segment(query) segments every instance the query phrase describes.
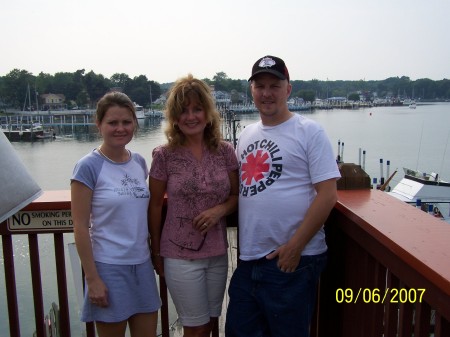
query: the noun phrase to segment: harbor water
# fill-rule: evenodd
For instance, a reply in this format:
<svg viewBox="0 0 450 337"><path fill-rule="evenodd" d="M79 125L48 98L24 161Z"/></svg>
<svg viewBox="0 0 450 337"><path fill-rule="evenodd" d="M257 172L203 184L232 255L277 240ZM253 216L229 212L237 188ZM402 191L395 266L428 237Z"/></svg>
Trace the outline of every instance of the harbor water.
<svg viewBox="0 0 450 337"><path fill-rule="evenodd" d="M338 156L338 143L340 143L344 162L360 164L360 153L365 152L364 168L371 178L386 177L386 162L390 161L390 174L398 169L389 186L394 186L403 176L403 167L414 169L424 172L436 172L446 181L450 181L450 103L418 104L416 109L411 109L407 106L383 107L343 110L316 110L299 112L304 116L315 120L323 126ZM17 142L11 143L32 176L43 190L68 190L70 177L75 164L80 158L99 145L101 141L94 127L84 131L57 135L57 139L49 139L32 142ZM35 329L29 260L28 241L26 236L19 235L14 238L16 277L22 336L32 336ZM56 277L53 254L53 236L41 235L39 241L45 312L49 312L52 301L57 301ZM152 150L156 146L165 142L164 129L166 121L158 119L152 120L139 120L140 128L137 136L129 145L129 149L141 153L150 167ZM9 335L8 324L3 258L0 262L0 337ZM81 326L78 320L78 305L71 274L67 276L68 283L70 312L73 336L81 335ZM237 136L246 125L259 120L259 114L246 114L236 116L239 120ZM177 318L172 307L170 315L171 323ZM73 242L72 235L66 235L67 244ZM380 159L384 160L381 174ZM70 273L70 260L66 261Z"/></svg>

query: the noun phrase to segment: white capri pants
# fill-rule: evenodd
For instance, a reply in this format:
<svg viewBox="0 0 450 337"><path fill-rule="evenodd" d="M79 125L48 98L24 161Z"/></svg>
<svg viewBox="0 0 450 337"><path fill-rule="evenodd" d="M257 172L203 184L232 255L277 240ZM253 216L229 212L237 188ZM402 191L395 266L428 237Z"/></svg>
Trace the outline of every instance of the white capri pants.
<svg viewBox="0 0 450 337"><path fill-rule="evenodd" d="M228 254L209 258L193 260L174 259L170 258L164 258L164 269L166 284L177 311L181 324L187 327L194 327L203 325L209 323L211 317L219 317L221 314L224 295L226 284L228 268Z"/></svg>

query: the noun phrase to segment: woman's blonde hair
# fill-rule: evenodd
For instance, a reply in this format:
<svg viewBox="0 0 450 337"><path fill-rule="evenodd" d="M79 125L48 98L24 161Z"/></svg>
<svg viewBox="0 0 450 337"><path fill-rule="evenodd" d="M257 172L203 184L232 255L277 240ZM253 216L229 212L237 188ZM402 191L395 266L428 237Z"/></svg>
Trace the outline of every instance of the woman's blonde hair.
<svg viewBox="0 0 450 337"><path fill-rule="evenodd" d="M190 104L191 100L197 100L205 112L205 116L207 125L204 131L204 141L209 150L216 150L222 138L220 128L220 115L216 108L214 100L209 87L206 83L201 80L194 78L192 74L188 74L187 76L179 79L174 83L169 92L164 113L167 122L167 126L165 132L170 147L176 147L184 144L186 138L177 125L180 116L183 111L183 108Z"/></svg>

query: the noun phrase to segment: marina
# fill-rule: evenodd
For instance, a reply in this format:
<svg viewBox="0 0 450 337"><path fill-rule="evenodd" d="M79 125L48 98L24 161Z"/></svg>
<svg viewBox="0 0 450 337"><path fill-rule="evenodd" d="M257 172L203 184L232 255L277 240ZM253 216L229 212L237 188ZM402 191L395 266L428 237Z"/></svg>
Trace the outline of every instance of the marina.
<svg viewBox="0 0 450 337"><path fill-rule="evenodd" d="M56 136L66 135L70 134L73 135L81 133L90 133L93 126L95 126L95 110L84 110L82 111L64 111L43 113L37 113L23 112L11 114L0 115L0 121L1 129L10 141L33 141L50 138L56 138ZM163 118L162 112L157 110L145 111L138 105L136 113L138 120L159 119Z"/></svg>
<svg viewBox="0 0 450 337"><path fill-rule="evenodd" d="M372 189L358 191L341 191L338 203L329 220L336 232L330 234L336 239L330 249L338 261L330 261L335 268L329 278L324 274L321 301L322 314L318 318L318 335L327 336L327 325L341 332L340 336L371 336L363 333L377 326L380 330L380 311L396 310L393 306L357 303L343 310L336 302L336 289L385 289L386 274L390 283L389 289L427 289L424 301L435 312L432 326L429 319L428 330L434 329L434 336L448 336L448 329L437 335L436 322L447 328L450 315L450 276L448 272L448 240L446 223L400 200L396 200L386 193ZM360 148L366 152L365 170L371 178L380 178L379 159L390 160L393 168L409 167L424 172L436 172L447 182L450 175L450 159L447 151L450 117L450 103L440 103L409 109L409 106L302 112L307 117L318 121L324 128L333 144L341 143L340 154L344 163L358 163ZM86 329L77 320L78 305L74 291L71 266L66 246L74 240L69 230L65 234L42 233L22 234L16 233L8 239L2 234L2 249L12 249L14 256L18 324L22 336L31 336L36 329L36 320L33 284L35 276L31 277L30 258L39 258L42 295L42 315L49 315L54 301L62 308L55 262L55 245L60 255L63 250L66 268L67 304L71 335L78 336ZM52 207L47 209L67 209L69 201L67 195L69 178L76 161L97 146L100 141L94 129L89 133L79 132L73 137L40 142L14 142L13 146L33 176L46 193L47 201L32 207ZM130 144L130 149L142 154L150 165L152 148L166 141L163 132L165 120L139 120L140 129L138 135ZM258 114L242 114L235 122L237 136L245 126L258 120ZM4 270L8 262L2 254L0 273L0 289L6 289ZM169 298L167 316L169 326L177 321ZM9 308L5 294L0 292L0 311ZM7 315L0 315L0 327L10 327ZM396 186L403 178L399 173L391 180L391 187ZM233 257L231 267L236 261L236 244L230 238ZM428 309L421 306L425 317ZM426 336L424 332L414 336ZM424 322L421 329L427 329Z"/></svg>
<svg viewBox="0 0 450 337"><path fill-rule="evenodd" d="M89 127L95 126L93 111L87 111L73 112L65 111L67 112L40 114L20 113L4 115L0 115L0 121L1 129L6 136L11 141L35 141L50 138L56 138L56 135L61 135L74 134L78 132L89 132ZM39 129L34 128L37 124ZM51 137L48 136L50 133Z"/></svg>

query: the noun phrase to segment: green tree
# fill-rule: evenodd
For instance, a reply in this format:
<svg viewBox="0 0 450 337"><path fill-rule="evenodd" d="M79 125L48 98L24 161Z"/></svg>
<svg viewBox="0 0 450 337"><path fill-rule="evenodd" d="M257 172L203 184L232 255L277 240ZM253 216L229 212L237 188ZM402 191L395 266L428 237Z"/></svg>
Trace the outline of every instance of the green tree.
<svg viewBox="0 0 450 337"><path fill-rule="evenodd" d="M360 95L357 93L350 93L348 96L348 100L353 101L359 101L360 99Z"/></svg>
<svg viewBox="0 0 450 337"><path fill-rule="evenodd" d="M78 107L84 107L82 108L89 106L89 96L86 91L87 90L83 90L78 93L76 98L75 100Z"/></svg>
<svg viewBox="0 0 450 337"><path fill-rule="evenodd" d="M90 106L94 105L105 93L109 91L111 82L102 75L100 74L98 75L91 71L84 76L84 81L86 92L89 98Z"/></svg>
<svg viewBox="0 0 450 337"><path fill-rule="evenodd" d="M53 76L50 76L52 75L41 72L36 78L36 89L39 94L40 95L46 93L55 92L53 89Z"/></svg>
<svg viewBox="0 0 450 337"><path fill-rule="evenodd" d="M299 90L296 94L295 96L298 97L302 98L305 102L312 102L314 101L316 97L315 96L315 92L311 90Z"/></svg>
<svg viewBox="0 0 450 337"><path fill-rule="evenodd" d="M159 84L157 82L153 81L149 81L150 98L150 102L148 103L152 103L158 99L161 95L161 88Z"/></svg>
<svg viewBox="0 0 450 337"><path fill-rule="evenodd" d="M64 73L60 72L55 74L53 82L53 89L56 91L53 93L60 93L64 94L66 99L66 103L71 100L75 101L78 94L85 88L82 81L82 77L79 72L71 73L64 72Z"/></svg>
<svg viewBox="0 0 450 337"><path fill-rule="evenodd" d="M427 96L431 96L433 91L440 91L436 88L438 88L435 84L435 82L429 79L417 79L419 80L415 81L414 86L415 91L414 96L415 98L420 97L418 98L423 98ZM443 97L444 95L440 96Z"/></svg>
<svg viewBox="0 0 450 337"><path fill-rule="evenodd" d="M3 77L2 86L1 90L2 90L0 97L3 99L6 104L14 107L22 109L24 107L25 99L28 94L28 87L29 85L34 89L35 86L35 78L32 74L25 70L14 69ZM34 90L29 91L34 94ZM34 102L34 98L33 100L32 105Z"/></svg>
<svg viewBox="0 0 450 337"><path fill-rule="evenodd" d="M145 105L149 103L150 99L149 81L145 75L142 75L135 77L131 80L130 80L124 89L124 92L129 96L132 101L136 102L141 105Z"/></svg>
<svg viewBox="0 0 450 337"><path fill-rule="evenodd" d="M434 85L434 89L437 93L438 97L448 99L446 100L450 99L450 80L446 79L445 79L435 82Z"/></svg>
<svg viewBox="0 0 450 337"><path fill-rule="evenodd" d="M110 79L113 87L119 87L123 89L124 91L130 81L131 81L130 77L127 74L123 73L116 73L112 75Z"/></svg>
<svg viewBox="0 0 450 337"><path fill-rule="evenodd" d="M219 72L213 77L212 81L216 91L226 91L228 90L227 81L229 79L225 72Z"/></svg>
<svg viewBox="0 0 450 337"><path fill-rule="evenodd" d="M80 106L94 105L99 98L113 87L119 87L135 101L140 104L148 106L150 102L154 102L161 94L162 90L167 90L172 84L166 83L161 85L154 81L148 80L146 76L141 75L131 79L126 73L116 73L109 79L100 74L96 74L92 71L86 74L84 68L71 73L62 71L52 75L41 72L37 77L25 70L14 69L5 76L0 76L0 101L1 105L22 109L30 85L31 103L35 104L35 95L49 93L64 94L67 100L74 100ZM408 76L392 77L380 81L370 80L348 81L344 80L328 81L322 81L315 79L309 81L291 80L293 96L301 97L306 101L313 101L316 97L321 98L336 96L346 97L349 93L362 92L369 100L375 92L380 97L398 97L402 99L409 97L426 100L450 98L450 80L446 79L435 81L425 78L413 81ZM241 92L251 101L248 82L244 80L234 80L229 78L225 72L218 72L212 80L207 78L203 79L208 85L214 86L215 90L229 92L233 94L232 101L239 102Z"/></svg>

